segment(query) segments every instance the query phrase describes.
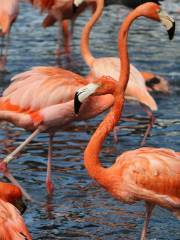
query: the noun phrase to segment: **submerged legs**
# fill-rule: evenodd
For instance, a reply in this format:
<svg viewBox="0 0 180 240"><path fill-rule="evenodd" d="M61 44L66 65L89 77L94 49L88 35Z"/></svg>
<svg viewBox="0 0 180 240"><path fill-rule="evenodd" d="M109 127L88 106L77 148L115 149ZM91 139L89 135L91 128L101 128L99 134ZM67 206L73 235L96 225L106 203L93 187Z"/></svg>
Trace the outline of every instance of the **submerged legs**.
<svg viewBox="0 0 180 240"><path fill-rule="evenodd" d="M48 155L47 170L46 183L46 187L48 195L51 195L53 193L54 189L53 183L52 180L52 150L53 140L54 134L51 133L49 137Z"/></svg>

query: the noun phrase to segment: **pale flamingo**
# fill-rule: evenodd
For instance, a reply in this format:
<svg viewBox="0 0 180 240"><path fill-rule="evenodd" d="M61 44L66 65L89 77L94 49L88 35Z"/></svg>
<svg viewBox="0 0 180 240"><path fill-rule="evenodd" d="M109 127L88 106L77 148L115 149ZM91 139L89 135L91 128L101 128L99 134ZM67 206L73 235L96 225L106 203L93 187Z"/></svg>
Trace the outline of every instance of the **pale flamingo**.
<svg viewBox="0 0 180 240"><path fill-rule="evenodd" d="M93 27L102 14L103 9L104 5L104 0L97 1L97 7L95 12L92 17L83 29L81 38L81 42L80 46L82 55L86 63L90 67L90 72L87 78L89 82L93 79L98 78L104 75L107 76L111 76L113 79L118 80L121 71L119 63L119 58L115 57L111 57L95 58L92 54L90 50L89 43L89 39L90 33ZM155 101L148 91L145 82L145 80L140 72L131 64L130 67L130 79L127 86L126 91L126 98L137 101L142 104L143 104L143 108L150 118L150 123L149 123L143 139L140 146L143 146L148 135L153 125L155 120L154 116L151 111L157 111L157 105Z"/></svg>
<svg viewBox="0 0 180 240"><path fill-rule="evenodd" d="M22 194L19 188L10 184L6 183L0 182L0 239L7 240L21 240L25 239L30 240L32 239L25 224L23 219L20 214L19 210L21 211L24 206L22 199Z"/></svg>
<svg viewBox="0 0 180 240"><path fill-rule="evenodd" d="M74 101L73 98L76 91L81 87L87 85L87 80L79 75L69 71L55 67L36 67L31 70L17 75L12 79L13 81L8 88L4 91L3 95L0 99L0 120L11 122L17 126L33 132L21 145L4 159L0 164L0 171L14 183L18 184L9 172L7 168L7 163L12 160L15 155L21 150L38 134L43 131L48 132L50 136L49 141L49 147L46 183L48 193L52 193L53 187L51 176L52 141L54 133L63 126L67 125L76 120L85 120L93 117L101 113L113 104L114 98L111 91L105 96L94 97L88 101L81 115L77 117L74 113L73 108ZM110 84L114 87L116 82L106 77L102 77L96 81L99 82L106 82L106 84ZM30 197L22 190L25 196L30 200Z"/></svg>
<svg viewBox="0 0 180 240"><path fill-rule="evenodd" d="M127 16L121 27L119 34L119 48L121 59L121 74L114 93L115 100L110 112L99 126L91 138L84 152L84 160L85 166L90 176L94 179L117 199L126 203L134 203L138 201L145 201L146 207L145 223L141 235L141 240L145 240L147 231L148 223L153 209L156 204L171 211L180 218L180 154L170 149L161 148L145 147L125 152L117 158L115 164L108 168L104 168L100 162L99 156L104 140L120 119L125 99L125 91L129 79L130 69L127 46L128 31L133 21L139 17L142 16L161 22L165 25L172 39L175 27L173 19L160 9L160 6L154 3L147 3L138 7ZM78 90L75 96L76 113L78 113L79 106L86 98L82 98L81 94L92 95L87 84L85 88ZM94 95L101 90L102 85L93 84L94 86ZM90 86L92 90L92 83Z"/></svg>
<svg viewBox="0 0 180 240"><path fill-rule="evenodd" d="M5 48L5 50L3 53L3 46L2 47L0 57L0 71L6 70L5 69L5 65L7 61L7 55L9 40L9 36L11 27L13 23L16 19L18 15L19 11L19 0L1 0L0 3L0 37L2 37L2 45L5 45L4 44L4 40L5 36L7 36L7 40Z"/></svg>
<svg viewBox="0 0 180 240"><path fill-rule="evenodd" d="M80 0L76 1L70 0L29 0L34 6L38 7L41 11L42 12L49 12L43 21L42 26L45 28L49 27L53 25L57 22L59 26L58 41L57 55L61 55L63 53L70 53L70 41L72 36L74 23L76 19L87 7L91 7L93 11L95 7L95 0L88 0L84 1ZM60 46L61 46L61 36L63 36L64 44L64 50L63 52ZM69 21L73 22L72 23L72 29L70 33L69 29Z"/></svg>

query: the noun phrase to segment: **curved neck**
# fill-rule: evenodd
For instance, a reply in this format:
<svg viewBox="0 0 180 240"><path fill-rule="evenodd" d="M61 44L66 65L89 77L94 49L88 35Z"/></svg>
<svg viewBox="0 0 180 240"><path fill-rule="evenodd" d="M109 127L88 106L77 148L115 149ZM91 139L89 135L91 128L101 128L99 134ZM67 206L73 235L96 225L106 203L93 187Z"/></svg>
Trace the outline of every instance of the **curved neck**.
<svg viewBox="0 0 180 240"><path fill-rule="evenodd" d="M108 178L107 169L102 166L99 159L99 154L101 150L104 141L106 137L111 131L120 119L123 108L124 102L124 94L129 78L130 67L129 66L129 60L128 56L127 45L128 31L131 24L138 16L137 11L135 10L130 13L123 23L119 33L119 39L118 37L119 47L119 51L121 59L121 73L117 87L114 93L115 101L114 99L114 104L111 110L103 121L99 126L91 138L85 151L84 156L85 166L90 176L102 185L104 186L108 185L106 179ZM109 182L110 178L108 181Z"/></svg>
<svg viewBox="0 0 180 240"><path fill-rule="evenodd" d="M83 29L81 37L80 47L81 51L81 53L87 65L90 67L93 62L95 58L92 55L90 51L89 45L89 41L90 33L92 29L92 28L100 17L103 11L104 4L104 0L96 0L96 4L97 4L95 13L93 14L91 18L88 22Z"/></svg>

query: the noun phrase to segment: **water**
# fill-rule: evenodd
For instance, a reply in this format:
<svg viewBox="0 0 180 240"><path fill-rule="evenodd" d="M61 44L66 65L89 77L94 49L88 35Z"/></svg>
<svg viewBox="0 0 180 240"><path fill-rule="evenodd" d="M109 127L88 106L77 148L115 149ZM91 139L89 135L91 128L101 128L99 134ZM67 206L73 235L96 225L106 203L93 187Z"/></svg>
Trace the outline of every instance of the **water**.
<svg viewBox="0 0 180 240"><path fill-rule="evenodd" d="M48 199L45 190L45 183L48 139L46 134L42 134L37 137L10 166L14 175L25 188L39 203L30 203L24 216L25 220L34 239L43 239L50 240L59 239L68 240L72 239L83 240L135 240L139 238L142 227L144 210L143 203L138 203L131 206L116 201L111 196L88 177L83 165L82 154L92 133L105 114L86 122L75 124L67 130L63 130L56 135L54 145L53 168L53 178L55 185L55 193L52 199ZM162 75L169 80L172 90L171 95L153 94L160 108L156 114L157 121L148 140L147 145L152 146L172 148L179 151L180 139L179 135L180 127L180 108L179 104L180 84L180 56L179 46L180 38L180 16L177 12L179 2L165 0L164 5L175 18L177 27L176 36L174 40L170 42L163 28L157 23L141 19L134 24L129 34L129 49L131 60L139 69L151 71ZM21 14L12 29L11 42L8 65L9 74L1 74L1 89L9 84L10 77L19 72L25 71L33 66L44 65L57 65L56 60L53 54L55 50L57 27L44 30L39 26L42 19L37 10L32 9L29 5L21 4ZM117 56L117 33L122 17L126 15L127 10L119 6L113 6L105 10L103 17L95 28L91 37L91 44L94 55L99 56ZM112 134L107 138L102 151L102 157L104 165L109 166L113 163L117 155L126 150L137 148L142 138L146 125L141 119L138 128L129 129L125 128L119 132L119 144L114 144ZM180 240L179 221L168 211L157 207L154 212L150 222L148 239L167 240ZM2 157L6 155L29 135L23 130L12 126L2 124L0 130L0 143ZM85 21L90 17L90 13L86 12L77 20L73 40L73 59L78 65L68 65L64 56L61 61L62 66L71 69L82 74L86 74L88 70L79 54L79 36ZM138 105L127 103L125 111L125 115L133 116L134 112L140 120L144 115Z"/></svg>

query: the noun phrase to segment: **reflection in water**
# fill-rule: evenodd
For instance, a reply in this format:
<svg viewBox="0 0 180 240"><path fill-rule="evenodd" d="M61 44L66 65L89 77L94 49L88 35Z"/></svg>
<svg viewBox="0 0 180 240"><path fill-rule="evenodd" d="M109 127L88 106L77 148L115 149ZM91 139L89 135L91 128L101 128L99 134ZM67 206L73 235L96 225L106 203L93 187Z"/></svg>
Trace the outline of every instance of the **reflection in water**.
<svg viewBox="0 0 180 240"><path fill-rule="evenodd" d="M123 240L127 239L133 240L139 239L140 231L142 227L144 210L143 204L139 203L131 206L119 202L114 199L88 177L83 165L83 151L90 137L105 114L85 122L77 123L72 126L57 133L54 140L53 167L53 180L55 184L55 193L51 199L47 198L44 181L45 183L48 142L47 134L42 134L32 141L10 165L13 174L33 197L37 201L30 204L25 214L26 221L34 239L45 240L59 239L68 240L72 238L79 240ZM150 146L169 147L179 151L180 140L179 136L180 126L180 112L179 101L180 85L179 81L180 75L180 51L179 54L180 30L179 24L180 14L176 13L179 3L171 2L171 4L166 0L164 5L168 7L177 20L177 30L175 39L170 43L159 24L142 19L133 25L129 38L129 50L132 61L139 69L151 71L161 75L170 80L173 94L169 95L155 94L159 109L156 115L157 120L147 144ZM1 85L1 90L7 86L12 75L24 71L33 66L42 65L56 66L56 60L53 54L56 42L55 36L56 32L56 27L44 30L40 26L42 19L38 12L25 4L21 4L21 14L13 27L7 67L10 73L0 75ZM116 145L113 141L113 133L106 140L101 154L104 166L110 166L115 160L116 156L125 150L137 148L146 128L147 119L137 104L127 103L123 115L139 121L125 122L120 123L122 127L118 133L119 141ZM105 10L104 16L91 35L92 50L95 56L117 56L117 35L119 23L127 12L126 8L112 6ZM179 222L167 211L156 207L151 222L149 239L174 240L180 240ZM5 122L0 124L0 139L1 159L10 152L30 134ZM72 59L77 64L69 63L64 55L61 60L60 65L66 68L85 75L88 70L79 54L79 36L85 21L91 16L88 11L78 19L73 39L73 50Z"/></svg>

